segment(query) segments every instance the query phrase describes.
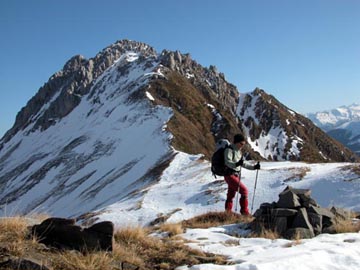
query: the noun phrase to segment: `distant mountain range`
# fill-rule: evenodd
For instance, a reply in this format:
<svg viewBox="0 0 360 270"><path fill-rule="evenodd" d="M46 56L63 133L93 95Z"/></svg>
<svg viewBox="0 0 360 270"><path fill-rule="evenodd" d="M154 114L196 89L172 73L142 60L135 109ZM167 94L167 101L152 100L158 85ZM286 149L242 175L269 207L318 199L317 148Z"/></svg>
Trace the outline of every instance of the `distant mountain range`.
<svg viewBox="0 0 360 270"><path fill-rule="evenodd" d="M250 93L239 93L236 87L227 81L224 74L218 71L215 66L204 67L193 60L189 54L165 50L159 53L150 46L141 42L121 40L105 48L90 60L78 55L73 57L41 87L16 116L15 124L0 141L0 214L13 213L25 214L34 211L69 217L106 209L120 202L127 204L126 209L137 209L144 204L144 196L149 192L149 188L165 177L163 173L174 161L179 152L199 155L208 160L214 150L216 139L225 138L232 140L234 133L243 132L247 138L247 149L252 159L275 161L340 162L351 162L359 160L356 155L325 133L308 119L292 110L261 89L256 89ZM173 165L177 171L173 176L181 178L182 167ZM154 219L158 213L153 210Z"/></svg>
<svg viewBox="0 0 360 270"><path fill-rule="evenodd" d="M305 115L312 120L316 125L325 131L329 135L342 143L360 156L360 104L355 103L349 106L342 106L338 108L326 111L318 112Z"/></svg>

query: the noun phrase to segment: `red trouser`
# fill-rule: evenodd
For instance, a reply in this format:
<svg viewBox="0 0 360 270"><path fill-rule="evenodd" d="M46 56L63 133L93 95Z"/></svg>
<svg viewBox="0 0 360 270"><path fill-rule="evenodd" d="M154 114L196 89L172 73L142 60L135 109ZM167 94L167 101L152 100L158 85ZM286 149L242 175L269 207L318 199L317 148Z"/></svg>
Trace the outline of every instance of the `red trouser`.
<svg viewBox="0 0 360 270"><path fill-rule="evenodd" d="M241 196L239 201L241 210L240 209L241 214L247 215L251 214L250 213L248 209L248 190L246 186L240 181L239 176L235 175L229 175L224 177L226 182L228 185L227 199L225 203L225 210L231 212L232 210L233 204L233 200L236 194L236 192L240 192Z"/></svg>

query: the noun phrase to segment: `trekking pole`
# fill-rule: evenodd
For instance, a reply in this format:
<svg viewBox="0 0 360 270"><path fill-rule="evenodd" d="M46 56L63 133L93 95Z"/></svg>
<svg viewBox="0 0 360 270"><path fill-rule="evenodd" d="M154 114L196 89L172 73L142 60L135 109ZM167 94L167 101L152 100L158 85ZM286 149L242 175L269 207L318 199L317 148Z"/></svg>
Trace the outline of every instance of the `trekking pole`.
<svg viewBox="0 0 360 270"><path fill-rule="evenodd" d="M257 184L258 177L258 173L259 169L257 169L256 172L256 176L254 189L251 208L251 214L253 211L254 201L256 188Z"/></svg>
<svg viewBox="0 0 360 270"><path fill-rule="evenodd" d="M241 168L243 167L240 167L239 176L238 175L239 179L238 188L237 187L236 201L235 212L237 212L238 199L240 186L241 176Z"/></svg>

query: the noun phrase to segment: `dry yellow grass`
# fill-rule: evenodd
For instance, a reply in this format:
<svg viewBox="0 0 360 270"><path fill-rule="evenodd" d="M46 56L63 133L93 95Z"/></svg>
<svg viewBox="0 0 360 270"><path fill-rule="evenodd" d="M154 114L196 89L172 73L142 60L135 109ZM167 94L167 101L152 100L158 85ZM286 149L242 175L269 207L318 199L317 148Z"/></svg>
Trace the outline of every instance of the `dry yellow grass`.
<svg viewBox="0 0 360 270"><path fill-rule="evenodd" d="M129 249L127 246L118 244L119 243L114 243L113 248L112 256L114 260L124 262L141 267L145 267L145 263L144 261L133 249Z"/></svg>
<svg viewBox="0 0 360 270"><path fill-rule="evenodd" d="M206 228L227 224L231 224L243 222L248 223L253 220L253 218L249 216L245 216L238 214L225 211L221 211L223 212L210 212L193 218L182 222L183 227L192 228Z"/></svg>
<svg viewBox="0 0 360 270"><path fill-rule="evenodd" d="M26 243L25 245L28 229L27 231L27 223L23 218L19 217L10 217L6 218L0 218L0 243L7 243L6 248L8 253L14 256L20 256L24 255Z"/></svg>
<svg viewBox="0 0 360 270"><path fill-rule="evenodd" d="M312 170L308 167L302 167L298 168L289 168L288 171L289 171L293 174L291 176L284 180L284 182L293 181L299 181L303 179L306 175L307 173L311 171Z"/></svg>
<svg viewBox="0 0 360 270"><path fill-rule="evenodd" d="M193 250L188 247L180 241L175 241L174 238L168 238L162 239L150 236L150 230L138 227L121 229L115 233L114 237L113 252L93 252L83 253L75 251L61 251L51 248L47 248L43 245L36 242L36 239L29 238L28 223L28 219L20 217L16 218L8 218L0 220L0 244L2 248L2 254L14 256L20 258L33 258L52 270L109 270L122 268L122 264L126 263L142 269L174 269L181 265L187 265L198 264L202 262L210 262L224 264L226 260L220 256L216 256L205 254L199 251ZM163 227L163 230L169 231L174 235L182 231L181 224L170 224Z"/></svg>
<svg viewBox="0 0 360 270"><path fill-rule="evenodd" d="M89 253L85 255L79 252L73 251L64 251L66 252L61 252L53 262L53 268L57 270L109 270L113 269L112 261L113 261L112 257L110 253L102 252Z"/></svg>
<svg viewBox="0 0 360 270"><path fill-rule="evenodd" d="M253 233L249 235L249 237L260 238L264 238L273 240L276 239L280 238L280 236L276 231L263 228L262 229L260 232L261 233Z"/></svg>
<svg viewBox="0 0 360 270"><path fill-rule="evenodd" d="M184 232L184 230L181 223L167 223L160 225L160 231L165 232L167 232L169 235L169 237L172 237L180 234Z"/></svg>
<svg viewBox="0 0 360 270"><path fill-rule="evenodd" d="M18 217L10 217L6 218L1 218L0 221L0 241L10 241L8 242L15 241L19 241L25 238L25 237L27 233L27 224L24 218Z"/></svg>
<svg viewBox="0 0 360 270"><path fill-rule="evenodd" d="M344 233L355 232L359 232L360 230L360 223L359 221L345 220L338 220L338 222L334 225L334 229L336 233Z"/></svg>
<svg viewBox="0 0 360 270"><path fill-rule="evenodd" d="M352 163L352 165L348 165L341 168L343 169L340 170L345 171L350 171L359 176L360 176L360 166L357 164L353 165ZM357 179L356 177L355 179Z"/></svg>
<svg viewBox="0 0 360 270"><path fill-rule="evenodd" d="M220 256L216 256L204 254L203 252L191 249L179 241L173 241L172 238L168 239L162 239L148 235L149 231L143 228L136 227L134 228L125 228L120 230L115 233L115 243L116 247L114 251L114 255L118 260L128 262L146 269L173 269L181 265L189 265L201 263L202 258L208 258L205 260L210 260L215 263L224 264L226 260ZM170 224L166 226L164 224L161 230L170 231L174 233L182 232L181 224Z"/></svg>

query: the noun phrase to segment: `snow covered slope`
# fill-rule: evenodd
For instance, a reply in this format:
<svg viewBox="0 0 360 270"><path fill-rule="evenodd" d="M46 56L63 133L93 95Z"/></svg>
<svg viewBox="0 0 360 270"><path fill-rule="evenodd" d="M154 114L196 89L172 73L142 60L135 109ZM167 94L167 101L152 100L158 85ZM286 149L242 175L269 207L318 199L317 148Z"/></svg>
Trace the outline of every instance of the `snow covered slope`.
<svg viewBox="0 0 360 270"><path fill-rule="evenodd" d="M229 225L227 226L210 228L208 229L189 229L181 236L189 241L189 246L203 251L228 257L232 264L228 265L222 265L206 264L190 266L182 266L175 269L180 270L267 270L311 270L315 269L320 270L330 269L345 270L355 270L360 269L360 233L348 233L332 235L328 234L322 234L314 238L295 241L290 240L278 239L273 240L261 238L242 238L238 237L239 234L244 233L238 225Z"/></svg>
<svg viewBox="0 0 360 270"><path fill-rule="evenodd" d="M147 188L143 196L136 196L116 203L99 211L100 220L113 220L117 226L124 226L128 224L148 225L159 217L163 217L168 222L178 222L211 211L223 211L226 197L227 186L223 178L215 179L211 174L209 162L201 157L178 152L171 164L164 172L160 180ZM358 192L360 185L360 176L352 170L359 164L344 163L312 164L297 162L262 162L262 168L259 172L257 186L254 196L254 190L256 175L255 171L243 169L242 174L243 181L249 190L250 207L255 211L261 203L277 201L279 193L289 185L295 188L308 188L312 190L312 197L323 207L339 206L356 211L360 211L360 196ZM254 197L254 205L250 204Z"/></svg>

